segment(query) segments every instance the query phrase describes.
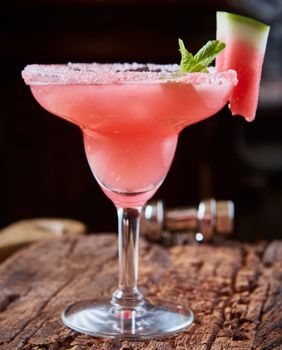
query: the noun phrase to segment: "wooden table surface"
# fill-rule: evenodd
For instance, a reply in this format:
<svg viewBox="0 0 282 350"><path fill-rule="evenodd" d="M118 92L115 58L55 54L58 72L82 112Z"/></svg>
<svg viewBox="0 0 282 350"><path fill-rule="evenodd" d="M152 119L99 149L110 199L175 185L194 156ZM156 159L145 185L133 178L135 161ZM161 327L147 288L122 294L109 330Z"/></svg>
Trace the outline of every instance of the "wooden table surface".
<svg viewBox="0 0 282 350"><path fill-rule="evenodd" d="M73 332L64 326L60 319L61 310L74 301L96 297L109 296L117 287L117 260L116 239L114 235L94 235L76 238L60 238L37 243L16 253L0 265L0 349L23 350L84 350L88 349L135 350L169 349L188 350L274 350L282 349L282 285L282 242L261 243L254 245L242 244L234 242L222 245L180 246L167 249L145 242L141 243L140 274L139 281L142 292L148 297L167 298L192 307L196 317L195 321L189 329L174 336L155 340L141 341L129 341L100 339Z"/></svg>

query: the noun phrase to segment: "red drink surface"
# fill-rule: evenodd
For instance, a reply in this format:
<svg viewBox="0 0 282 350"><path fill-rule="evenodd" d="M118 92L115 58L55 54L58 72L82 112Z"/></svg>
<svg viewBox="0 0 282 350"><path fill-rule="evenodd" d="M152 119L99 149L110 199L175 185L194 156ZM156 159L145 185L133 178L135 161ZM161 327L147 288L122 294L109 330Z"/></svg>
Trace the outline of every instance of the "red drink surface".
<svg viewBox="0 0 282 350"><path fill-rule="evenodd" d="M70 79L65 82L58 78L34 75L27 71L23 74L27 83L31 85L32 92L37 101L46 109L56 115L74 123L80 127L83 133L86 154L90 166L94 175L104 191L117 205L126 207L142 205L152 196L164 179L172 162L176 147L179 132L185 127L197 122L214 114L226 104L236 83L236 75L234 71L219 73L197 73L189 74L184 77L174 77L171 72L160 73L131 71L115 72L107 77L107 73L95 74L95 69L86 78Z"/></svg>

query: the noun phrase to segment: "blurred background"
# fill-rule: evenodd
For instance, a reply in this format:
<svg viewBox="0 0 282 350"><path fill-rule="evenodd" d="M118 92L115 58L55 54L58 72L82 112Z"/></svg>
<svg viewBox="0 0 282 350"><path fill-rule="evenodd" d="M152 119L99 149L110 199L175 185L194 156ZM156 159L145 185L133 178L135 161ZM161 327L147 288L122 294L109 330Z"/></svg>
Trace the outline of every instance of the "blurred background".
<svg viewBox="0 0 282 350"><path fill-rule="evenodd" d="M94 180L85 157L80 132L76 127L50 114L38 105L21 79L21 71L27 63L101 62L131 61L144 62L169 63L179 62L177 38L181 36L192 52L196 52L207 40L215 38L215 10L226 10L254 17L272 25L265 61L259 106L255 123L246 123L241 117L232 117L227 107L216 116L182 131L173 165L164 183L154 197L163 199L168 207L198 204L203 198L230 199L236 203L236 237L242 240L272 239L282 237L282 62L282 0L212 0L167 1L155 0L24 0L2 0L1 5L1 30L0 43L2 64L1 75L0 156L0 228L20 219L45 216L73 218L84 221L93 232L116 231L115 209Z"/></svg>

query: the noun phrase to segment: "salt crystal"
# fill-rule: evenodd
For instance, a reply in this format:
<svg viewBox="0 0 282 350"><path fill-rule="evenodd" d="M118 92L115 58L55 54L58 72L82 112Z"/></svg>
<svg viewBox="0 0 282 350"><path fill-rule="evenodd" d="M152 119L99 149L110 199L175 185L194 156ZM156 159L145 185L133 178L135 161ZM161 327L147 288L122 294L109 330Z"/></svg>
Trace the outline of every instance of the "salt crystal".
<svg viewBox="0 0 282 350"><path fill-rule="evenodd" d="M175 64L160 65L150 63L146 64L132 63L115 63L111 64L89 63L70 63L63 65L29 65L24 68L22 75L27 85L46 85L53 84L57 85L78 84L88 85L105 84L148 84L183 83L196 85L201 84L209 84L218 85L222 84L226 81L230 81L235 84L237 80L235 71L230 70L226 72L217 73L214 67L210 67L208 73L201 72L181 74L176 74L179 70L179 65Z"/></svg>

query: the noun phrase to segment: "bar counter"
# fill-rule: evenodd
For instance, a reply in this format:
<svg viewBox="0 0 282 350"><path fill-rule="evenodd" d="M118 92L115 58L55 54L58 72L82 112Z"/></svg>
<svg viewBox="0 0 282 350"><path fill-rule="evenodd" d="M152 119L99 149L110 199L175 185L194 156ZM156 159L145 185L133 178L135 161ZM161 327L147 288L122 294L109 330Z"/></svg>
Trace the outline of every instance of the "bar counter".
<svg viewBox="0 0 282 350"><path fill-rule="evenodd" d="M191 307L195 314L195 320L191 327L180 333L166 338L136 341L101 339L77 333L65 327L60 320L61 311L68 305L79 300L110 296L117 286L117 238L115 233L50 239L35 243L18 251L0 264L0 349L9 350L84 350L89 349L118 350L151 350L155 349L174 350L277 350L282 348L281 324L282 320L282 241L245 244L234 241L227 241L219 245L186 245L167 248L141 240L141 248L139 280L140 289L148 299L156 297L171 300Z"/></svg>

